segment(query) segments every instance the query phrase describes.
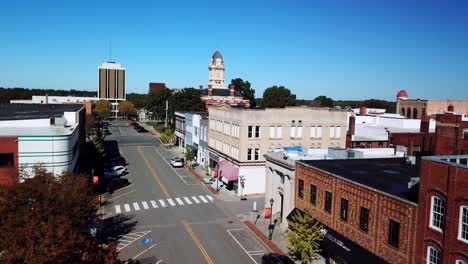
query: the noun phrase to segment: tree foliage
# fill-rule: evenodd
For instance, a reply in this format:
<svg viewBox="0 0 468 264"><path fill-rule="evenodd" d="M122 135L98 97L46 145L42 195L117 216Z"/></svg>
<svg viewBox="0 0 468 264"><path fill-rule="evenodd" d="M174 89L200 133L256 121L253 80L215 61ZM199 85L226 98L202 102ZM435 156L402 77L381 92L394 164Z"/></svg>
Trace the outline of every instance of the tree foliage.
<svg viewBox="0 0 468 264"><path fill-rule="evenodd" d="M201 94L199 89L191 88L186 88L173 94L170 99L170 105L169 107L170 111L170 115L171 119L174 115L174 111L178 111L200 112L205 110L205 104L201 100Z"/></svg>
<svg viewBox="0 0 468 264"><path fill-rule="evenodd" d="M61 96L71 96L96 97L96 92L87 91L69 90L63 90L41 89L37 89L15 88L4 88L0 87L0 103L8 103L12 100L30 100L33 95L39 96L37 95Z"/></svg>
<svg viewBox="0 0 468 264"><path fill-rule="evenodd" d="M321 107L330 107L330 108L334 107L334 103L333 99L330 98L322 95L317 97L312 101L312 106Z"/></svg>
<svg viewBox="0 0 468 264"><path fill-rule="evenodd" d="M184 156L187 163L189 163L193 161L194 161L195 157L195 155L192 149L190 148L186 148L185 151Z"/></svg>
<svg viewBox="0 0 468 264"><path fill-rule="evenodd" d="M296 97L289 89L283 86L273 86L266 89L263 94L262 106L268 108L282 108L286 106L293 106L295 105Z"/></svg>
<svg viewBox="0 0 468 264"><path fill-rule="evenodd" d="M171 90L167 89L159 90L157 90L156 93L148 95L146 101L146 109L153 113L153 116L157 119L161 120L165 118L166 99L168 101L172 94Z"/></svg>
<svg viewBox="0 0 468 264"><path fill-rule="evenodd" d="M124 101L120 101L118 105L120 113L124 116L128 116L128 115L136 113L135 112L135 107L133 103L129 101L125 100Z"/></svg>
<svg viewBox="0 0 468 264"><path fill-rule="evenodd" d="M242 95L244 99L248 99L250 101L250 105L252 108L256 107L255 94L255 90L251 88L251 83L240 78L236 78L231 80L231 84L235 86L234 87L235 91L239 91Z"/></svg>
<svg viewBox="0 0 468 264"><path fill-rule="evenodd" d="M103 118L105 118L109 116L111 112L111 104L109 101L105 100L100 100L95 103L95 108L94 110L98 117Z"/></svg>
<svg viewBox="0 0 468 264"><path fill-rule="evenodd" d="M320 230L322 229L322 225L317 221L309 216L301 213L297 213L292 217L292 221L289 221L289 228L287 232L287 236L289 252L288 254L295 260L301 261L301 263L309 264L316 255L320 250L320 242L322 241L324 234Z"/></svg>
<svg viewBox="0 0 468 264"><path fill-rule="evenodd" d="M168 128L169 129L165 129L161 134L160 132L160 137L161 141L165 144L167 144L171 143L175 139L175 135L173 130Z"/></svg>
<svg viewBox="0 0 468 264"><path fill-rule="evenodd" d="M147 99L150 96L147 94L141 94L131 93L126 95L126 100L127 100L133 103L136 109L144 108L146 107Z"/></svg>
<svg viewBox="0 0 468 264"><path fill-rule="evenodd" d="M2 188L0 194L0 236L0 249L4 250L0 258L0 263L97 263L99 256L99 249L98 242L90 233L90 228L95 227L98 220L97 210L98 205L94 196L90 195L86 177L74 175L67 172L57 177L42 168L35 168L33 172L34 177L25 179L24 182ZM115 255L115 247L101 249L102 257ZM107 263L116 263L116 258L109 257Z"/></svg>

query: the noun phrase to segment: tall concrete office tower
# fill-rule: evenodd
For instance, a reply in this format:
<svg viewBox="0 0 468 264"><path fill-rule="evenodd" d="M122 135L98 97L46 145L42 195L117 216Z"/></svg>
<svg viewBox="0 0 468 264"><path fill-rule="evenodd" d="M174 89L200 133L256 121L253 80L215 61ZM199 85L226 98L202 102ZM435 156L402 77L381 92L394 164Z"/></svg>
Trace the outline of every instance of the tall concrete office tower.
<svg viewBox="0 0 468 264"><path fill-rule="evenodd" d="M125 80L125 75L126 69L121 66L121 64L109 61L102 64L98 69L99 75L98 98L103 99L109 100L112 105L112 112L116 117L118 110L118 101L124 100L126 99Z"/></svg>

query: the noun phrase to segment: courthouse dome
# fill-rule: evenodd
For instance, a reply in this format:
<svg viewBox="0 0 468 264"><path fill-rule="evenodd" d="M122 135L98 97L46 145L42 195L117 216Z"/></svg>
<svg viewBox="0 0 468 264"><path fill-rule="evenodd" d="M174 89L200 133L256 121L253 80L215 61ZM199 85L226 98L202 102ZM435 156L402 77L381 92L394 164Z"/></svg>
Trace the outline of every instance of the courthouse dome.
<svg viewBox="0 0 468 264"><path fill-rule="evenodd" d="M221 54L218 50L216 50L212 57L213 60L215 60L219 58L222 60L223 60L223 58Z"/></svg>
<svg viewBox="0 0 468 264"><path fill-rule="evenodd" d="M407 99L408 97L408 93L404 90L400 90L397 94L397 99Z"/></svg>

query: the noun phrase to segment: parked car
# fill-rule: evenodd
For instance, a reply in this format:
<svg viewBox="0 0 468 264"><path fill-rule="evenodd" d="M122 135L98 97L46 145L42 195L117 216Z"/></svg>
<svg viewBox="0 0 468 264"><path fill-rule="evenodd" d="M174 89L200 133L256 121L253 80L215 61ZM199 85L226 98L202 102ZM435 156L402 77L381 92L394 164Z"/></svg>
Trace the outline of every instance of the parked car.
<svg viewBox="0 0 468 264"><path fill-rule="evenodd" d="M174 158L170 160L170 165L171 163L172 167L181 167L185 166L183 164L183 160L181 158L175 157L177 158Z"/></svg>
<svg viewBox="0 0 468 264"><path fill-rule="evenodd" d="M262 264L294 264L294 261L289 258L289 257L285 255L281 255L274 253L267 253L262 256Z"/></svg>
<svg viewBox="0 0 468 264"><path fill-rule="evenodd" d="M129 179L121 178L117 178L119 179L114 179L109 182L106 187L106 190L109 192L113 192L116 190L124 187L130 185L130 182L127 180Z"/></svg>
<svg viewBox="0 0 468 264"><path fill-rule="evenodd" d="M115 165L117 166L109 166L104 168L104 172L115 172L119 174L120 175L126 174L127 170L124 166L120 165Z"/></svg>
<svg viewBox="0 0 468 264"><path fill-rule="evenodd" d="M106 178L110 179L115 178L121 177L122 175L123 174L118 172L112 171L104 171L103 173L103 177Z"/></svg>
<svg viewBox="0 0 468 264"><path fill-rule="evenodd" d="M137 129L137 132L142 133L147 133L148 131L148 130L142 127L141 127Z"/></svg>

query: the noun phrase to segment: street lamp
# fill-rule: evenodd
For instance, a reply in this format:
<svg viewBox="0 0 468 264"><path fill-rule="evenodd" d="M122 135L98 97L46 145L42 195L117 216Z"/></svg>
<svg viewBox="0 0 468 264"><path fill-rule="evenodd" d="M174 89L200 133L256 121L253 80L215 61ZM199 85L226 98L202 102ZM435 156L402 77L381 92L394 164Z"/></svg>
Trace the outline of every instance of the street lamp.
<svg viewBox="0 0 468 264"><path fill-rule="evenodd" d="M274 200L272 197L270 200L270 211L271 209L270 216L269 233L269 235L268 239L271 240L272 240L273 231L273 227L272 222L273 213L272 209L273 209Z"/></svg>

